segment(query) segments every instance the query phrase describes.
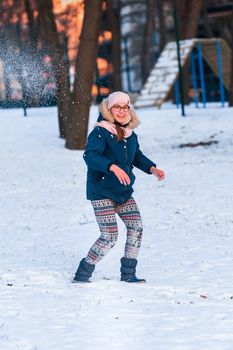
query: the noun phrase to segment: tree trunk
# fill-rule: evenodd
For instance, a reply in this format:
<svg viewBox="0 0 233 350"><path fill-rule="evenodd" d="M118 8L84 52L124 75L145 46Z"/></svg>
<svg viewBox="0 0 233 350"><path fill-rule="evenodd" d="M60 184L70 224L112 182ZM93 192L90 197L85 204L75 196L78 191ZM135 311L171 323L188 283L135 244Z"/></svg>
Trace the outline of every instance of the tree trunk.
<svg viewBox="0 0 233 350"><path fill-rule="evenodd" d="M25 7L28 19L29 27L30 31L29 32L30 45L34 51L36 49L37 39L38 33L36 29L36 24L35 24L33 12L30 5L30 0L24 0Z"/></svg>
<svg viewBox="0 0 233 350"><path fill-rule="evenodd" d="M203 0L187 0L186 3L185 20L186 18L184 31L185 35L185 39L190 39L194 37L195 37L196 32L198 24L198 18L199 18L203 3Z"/></svg>
<svg viewBox="0 0 233 350"><path fill-rule="evenodd" d="M197 27L198 23L198 19L203 5L203 0L173 0L173 1L177 6L177 10L179 19L180 35L181 40L188 39L195 37Z"/></svg>
<svg viewBox="0 0 233 350"><path fill-rule="evenodd" d="M89 114L91 99L91 90L93 83L96 64L98 44L98 38L100 30L100 26L102 9L103 0L85 0L85 9L84 18L78 51L78 54L76 62L75 77L73 95L73 104L71 122L70 122L67 130L66 147L70 149L76 149L83 150L85 146L88 129Z"/></svg>
<svg viewBox="0 0 233 350"><path fill-rule="evenodd" d="M152 38L153 31L154 25L154 8L153 6L154 0L147 0L146 3L146 18L145 29L144 34L141 61L142 82L144 84L149 74L151 66L150 67L151 58Z"/></svg>
<svg viewBox="0 0 233 350"><path fill-rule="evenodd" d="M180 40L186 39L185 38L185 26L186 20L185 22L186 8L186 0L172 0L173 6L175 6L177 11L177 15L178 19L177 18L179 29L179 34ZM192 1L194 0L189 0Z"/></svg>
<svg viewBox="0 0 233 350"><path fill-rule="evenodd" d="M38 4L40 16L40 23L42 34L44 41L48 43L49 47L49 51L52 58L53 65L57 88L56 96L57 100L58 114L59 130L61 138L66 138L66 133L67 121L69 120L71 112L71 103L69 85L69 79L67 73L67 63L64 59L64 51L60 43L55 21L53 13L53 7L52 0L39 0Z"/></svg>
<svg viewBox="0 0 233 350"><path fill-rule="evenodd" d="M162 52L165 46L166 42L166 36L165 21L163 9L163 0L157 0L156 2L158 15L159 25L159 33L160 37L159 46L159 51Z"/></svg>
<svg viewBox="0 0 233 350"><path fill-rule="evenodd" d="M231 28L232 37L231 40L231 81L229 95L229 106L233 106L233 9L232 11Z"/></svg>
<svg viewBox="0 0 233 350"><path fill-rule="evenodd" d="M207 37L211 38L215 36L212 29L208 19L207 9L208 7L208 0L204 0L203 3L203 23L207 36Z"/></svg>
<svg viewBox="0 0 233 350"><path fill-rule="evenodd" d="M112 52L113 74L113 90L121 90L122 86L121 75L121 30L120 9L120 4L119 0L117 2L115 6L112 0L107 0L107 10L109 21L111 26L112 34Z"/></svg>
<svg viewBox="0 0 233 350"><path fill-rule="evenodd" d="M184 0L180 1L176 1L178 9L179 19L180 29L179 27L180 32L180 36L181 40L194 38L196 36L196 32L198 24L198 20L203 4L203 0ZM189 95L188 95L190 83L190 73L189 69L190 63L189 59L186 64L183 68L184 86L184 96L185 104L189 104Z"/></svg>

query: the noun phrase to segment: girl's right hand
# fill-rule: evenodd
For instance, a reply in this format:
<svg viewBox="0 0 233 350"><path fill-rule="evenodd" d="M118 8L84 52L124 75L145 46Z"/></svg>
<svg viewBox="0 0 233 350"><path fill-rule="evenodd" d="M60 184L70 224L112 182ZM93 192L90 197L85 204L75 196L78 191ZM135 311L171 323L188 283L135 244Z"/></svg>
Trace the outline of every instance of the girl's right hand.
<svg viewBox="0 0 233 350"><path fill-rule="evenodd" d="M112 173L113 172L118 179L121 184L128 185L130 184L130 179L127 173L119 167L117 165L113 164L112 164L109 169Z"/></svg>

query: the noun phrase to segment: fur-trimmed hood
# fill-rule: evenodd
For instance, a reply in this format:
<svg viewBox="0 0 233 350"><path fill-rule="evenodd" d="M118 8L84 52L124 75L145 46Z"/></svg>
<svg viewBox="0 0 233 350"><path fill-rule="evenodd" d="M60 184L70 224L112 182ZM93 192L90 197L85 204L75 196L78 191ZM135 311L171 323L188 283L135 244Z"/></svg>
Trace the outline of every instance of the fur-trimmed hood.
<svg viewBox="0 0 233 350"><path fill-rule="evenodd" d="M104 99L100 105L99 108L99 110L103 117L103 119L112 123L114 122L114 118L113 117L110 110L108 109L107 104L107 99ZM133 129L137 127L140 123L140 122L137 116L135 111L131 108L130 109L129 113L131 117L131 121L129 123L128 127L131 129Z"/></svg>

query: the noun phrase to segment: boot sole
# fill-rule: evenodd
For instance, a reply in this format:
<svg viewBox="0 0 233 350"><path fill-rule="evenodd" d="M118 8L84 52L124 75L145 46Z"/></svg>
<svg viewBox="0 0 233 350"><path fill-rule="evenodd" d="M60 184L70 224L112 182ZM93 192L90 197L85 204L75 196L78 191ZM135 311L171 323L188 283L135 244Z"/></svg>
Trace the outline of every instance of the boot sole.
<svg viewBox="0 0 233 350"><path fill-rule="evenodd" d="M133 282L127 281L122 281L120 282L125 282L131 284L144 284L148 282L145 281L137 281Z"/></svg>
<svg viewBox="0 0 233 350"><path fill-rule="evenodd" d="M77 284L82 284L91 283L91 281L80 281L72 280L71 284L72 283Z"/></svg>

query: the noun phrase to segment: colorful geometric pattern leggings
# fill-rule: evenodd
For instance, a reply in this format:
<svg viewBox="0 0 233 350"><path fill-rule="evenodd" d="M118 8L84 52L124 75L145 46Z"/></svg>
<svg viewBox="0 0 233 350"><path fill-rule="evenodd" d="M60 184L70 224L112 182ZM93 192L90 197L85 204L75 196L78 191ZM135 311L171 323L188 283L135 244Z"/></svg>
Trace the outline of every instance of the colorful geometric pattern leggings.
<svg viewBox="0 0 233 350"><path fill-rule="evenodd" d="M116 243L118 235L118 230L116 218L117 213L127 228L127 234L124 255L127 258L137 258L141 243L143 230L141 216L135 200L131 197L128 201L120 205L109 199L95 200L91 202L93 206L96 219L100 229L101 234L88 253L87 257L84 259L91 264L97 264L108 252Z"/></svg>

